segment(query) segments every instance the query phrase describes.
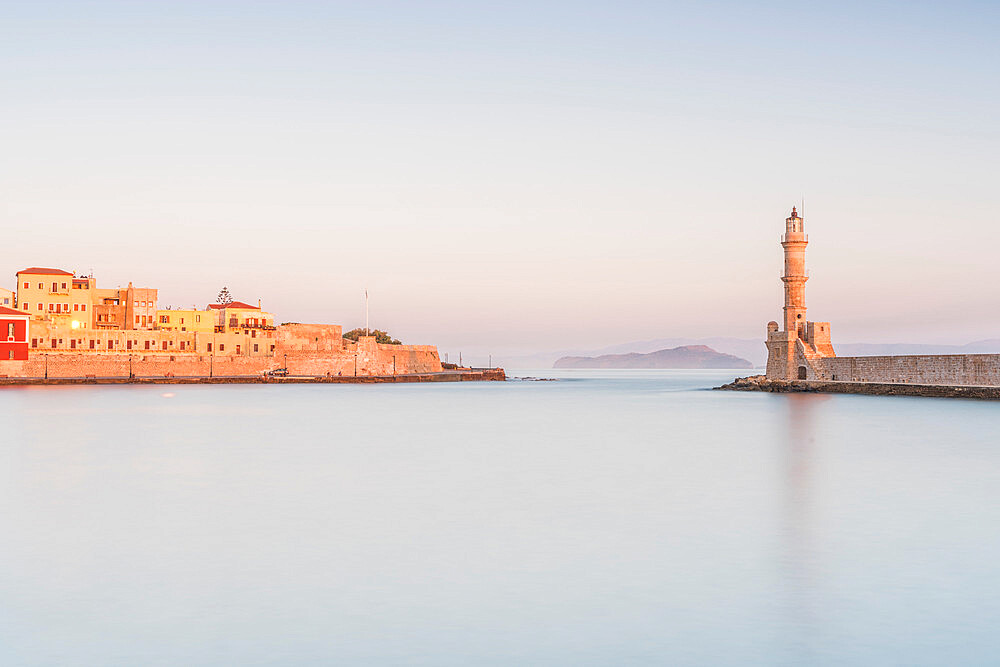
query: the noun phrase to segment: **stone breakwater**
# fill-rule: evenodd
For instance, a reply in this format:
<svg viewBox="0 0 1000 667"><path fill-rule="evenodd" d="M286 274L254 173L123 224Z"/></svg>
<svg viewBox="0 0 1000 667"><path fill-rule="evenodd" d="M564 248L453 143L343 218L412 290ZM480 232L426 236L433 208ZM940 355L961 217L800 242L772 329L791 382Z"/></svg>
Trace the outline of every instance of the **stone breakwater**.
<svg viewBox="0 0 1000 667"><path fill-rule="evenodd" d="M833 393L884 396L911 396L945 398L966 398L988 400L1000 400L1000 387L990 386L968 386L913 384L878 382L828 381L816 380L770 380L764 375L737 378L731 383L713 388L719 390L744 391L759 391L777 393Z"/></svg>
<svg viewBox="0 0 1000 667"><path fill-rule="evenodd" d="M350 384L484 381L506 381L505 369L497 368L468 371L451 371L394 375L344 376L286 376L282 377L258 376L177 377L173 376L149 377L69 377L43 378L18 378L0 377L0 387L8 386L41 385L113 385L136 384Z"/></svg>

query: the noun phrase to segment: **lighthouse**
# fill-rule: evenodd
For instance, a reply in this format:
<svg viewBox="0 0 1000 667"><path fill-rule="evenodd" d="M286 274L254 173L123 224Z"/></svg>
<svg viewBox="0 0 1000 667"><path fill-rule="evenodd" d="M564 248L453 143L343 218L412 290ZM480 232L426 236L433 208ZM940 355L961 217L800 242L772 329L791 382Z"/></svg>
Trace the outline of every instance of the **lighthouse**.
<svg viewBox="0 0 1000 667"><path fill-rule="evenodd" d="M808 242L803 218L793 206L790 216L785 219L785 230L780 239L784 257L784 266L781 278L784 290L783 327L774 321L768 323L766 345L768 350L767 379L796 380L823 379L826 375L822 364L816 363L817 359L835 356L831 341L829 322L809 322L806 318L805 285L808 279L808 273L805 266L805 253Z"/></svg>
<svg viewBox="0 0 1000 667"><path fill-rule="evenodd" d="M786 220L785 234L780 238L784 254L784 271L781 279L784 284L784 331L795 332L799 338L805 339L806 312L805 297L805 284L808 278L805 266L805 251L809 240L804 230L804 221L793 206L790 216Z"/></svg>

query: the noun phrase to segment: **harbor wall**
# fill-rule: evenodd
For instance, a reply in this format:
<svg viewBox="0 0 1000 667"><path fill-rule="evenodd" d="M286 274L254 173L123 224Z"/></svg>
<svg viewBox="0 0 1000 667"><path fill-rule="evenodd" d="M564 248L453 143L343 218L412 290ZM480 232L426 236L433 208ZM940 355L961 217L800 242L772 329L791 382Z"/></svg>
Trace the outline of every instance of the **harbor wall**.
<svg viewBox="0 0 1000 667"><path fill-rule="evenodd" d="M855 382L905 383L927 385L972 386L1000 386L1000 354L971 354L967 355L912 355L890 356L832 357L809 360L820 370L816 377L806 377L810 379Z"/></svg>
<svg viewBox="0 0 1000 667"><path fill-rule="evenodd" d="M32 352L27 360L0 360L0 378L88 378L169 377L246 377L259 376L276 369L287 368L289 375L327 376L340 377L434 373L443 370L435 346L379 345L373 337L363 338L357 343L342 340L337 336L319 336L321 329L305 331L286 347L280 339L274 354L266 356L163 353L76 352L72 351Z"/></svg>

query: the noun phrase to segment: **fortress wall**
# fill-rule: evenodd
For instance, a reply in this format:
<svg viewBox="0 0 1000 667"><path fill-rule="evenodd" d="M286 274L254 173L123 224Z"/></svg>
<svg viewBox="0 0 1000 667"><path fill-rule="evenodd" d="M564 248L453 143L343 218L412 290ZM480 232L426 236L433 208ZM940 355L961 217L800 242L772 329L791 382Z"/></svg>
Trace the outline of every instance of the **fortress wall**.
<svg viewBox="0 0 1000 667"><path fill-rule="evenodd" d="M0 360L0 376L15 377L43 377L47 374L49 378L114 377L128 377L130 372L138 377L191 376L255 376L287 365L290 375L364 376L438 372L442 370L436 349L432 346L381 346L373 343L360 345L357 353L288 350L271 356L250 356L158 353L148 354L77 352L30 353L27 361Z"/></svg>
<svg viewBox="0 0 1000 667"><path fill-rule="evenodd" d="M824 379L841 381L903 383L934 385L957 385L1000 386L1000 354L974 354L970 355L920 355L853 357L836 357L814 360L824 370Z"/></svg>
<svg viewBox="0 0 1000 667"><path fill-rule="evenodd" d="M277 351L282 352L295 350L337 352L344 350L344 340L342 336L342 327L338 325L312 324L283 324L277 328Z"/></svg>

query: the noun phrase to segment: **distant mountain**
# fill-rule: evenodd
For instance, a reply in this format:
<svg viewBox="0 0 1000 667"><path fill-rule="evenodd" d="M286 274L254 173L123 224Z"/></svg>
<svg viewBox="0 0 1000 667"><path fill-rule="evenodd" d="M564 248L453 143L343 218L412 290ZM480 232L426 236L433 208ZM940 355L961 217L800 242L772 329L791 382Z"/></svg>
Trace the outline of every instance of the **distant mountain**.
<svg viewBox="0 0 1000 667"><path fill-rule="evenodd" d="M759 339L746 339L725 337L691 338L674 337L632 342L595 349L565 349L520 356L506 354L500 360L510 368L537 369L551 367L555 360L565 357L598 357L608 355L623 355L629 353L647 353L682 346L707 346L720 353L732 355L752 362L754 367L761 368L766 364L767 353L763 333ZM834 348L838 356L867 356L925 354L955 354L1000 353L1000 339L980 340L961 345L892 343L888 344L860 343L839 343L835 338Z"/></svg>
<svg viewBox="0 0 1000 667"><path fill-rule="evenodd" d="M753 364L745 359L733 355L720 353L705 345L689 345L646 353L613 354L590 357L569 356L558 359L553 366L554 368L655 369L739 369L752 368Z"/></svg>

